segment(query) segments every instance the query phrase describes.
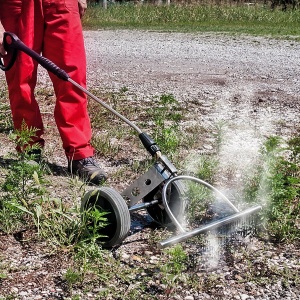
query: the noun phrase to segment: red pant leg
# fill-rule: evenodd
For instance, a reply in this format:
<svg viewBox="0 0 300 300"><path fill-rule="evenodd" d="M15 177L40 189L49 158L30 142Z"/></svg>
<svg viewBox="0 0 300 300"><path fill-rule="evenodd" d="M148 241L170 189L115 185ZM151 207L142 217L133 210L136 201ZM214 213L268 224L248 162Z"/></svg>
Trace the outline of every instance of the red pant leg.
<svg viewBox="0 0 300 300"><path fill-rule="evenodd" d="M44 42L42 51L44 56L48 58L69 74L71 78L82 86L86 88L86 59L82 29L78 8L78 0L44 0L43 3L45 23ZM62 80L51 74L49 74L53 83L56 95L55 120L63 142L63 146L66 152L68 158L76 160L94 155L94 150L90 144L91 134L91 129L90 120L87 111L87 98L84 93L70 83Z"/></svg>
<svg viewBox="0 0 300 300"><path fill-rule="evenodd" d="M37 52L41 52L65 71L82 86L86 87L86 62L80 17L79 17L77 0L14 0L10 1L0 1L0 9L1 17L5 30L16 33L25 44ZM90 145L91 133L90 121L87 112L87 102L86 95L71 84L60 79L50 73L57 99L54 115L63 143L63 147L68 158L77 160L93 155L95 149ZM9 90L10 101L15 128L20 129L23 119L29 127L38 129L37 136L33 141L42 143L43 126L40 111L34 96L37 74L37 63L24 53L19 53L17 61L11 70L6 73Z"/></svg>
<svg viewBox="0 0 300 300"><path fill-rule="evenodd" d="M39 108L34 95L34 89L36 84L37 72L37 64L29 57L23 53L19 53L16 61L12 68L5 73L8 87L10 103L13 121L15 129L20 130L23 120L29 128L37 128L36 137L32 137L33 142L39 142L42 146L44 142L41 136L43 133L43 124ZM12 32L19 36L22 41L26 38L26 43L32 47L33 43L28 39L29 35L25 35L24 33L32 29L23 27L28 25L23 23L23 19L29 21L34 17L29 15L25 15L22 11L28 11L21 6L28 2L27 1L15 0L9 1L0 1L0 7L1 21L6 31Z"/></svg>

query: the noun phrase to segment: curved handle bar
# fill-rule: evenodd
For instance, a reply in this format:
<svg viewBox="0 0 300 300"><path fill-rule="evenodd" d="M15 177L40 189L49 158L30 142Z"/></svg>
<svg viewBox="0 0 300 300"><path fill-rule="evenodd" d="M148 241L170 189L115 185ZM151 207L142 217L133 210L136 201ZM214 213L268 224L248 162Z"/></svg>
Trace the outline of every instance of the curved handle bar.
<svg viewBox="0 0 300 300"><path fill-rule="evenodd" d="M17 49L22 51L31 57L47 70L49 71L58 77L63 80L68 81L69 77L69 76L65 71L61 69L51 61L44 57L40 55L39 54L28 47L13 33L9 32L5 32L4 35L4 47L7 51L12 49L15 57L17 53ZM11 63L10 67L12 66L16 58L13 59L9 62ZM9 66L5 67L0 69L7 71L5 70L7 70Z"/></svg>
<svg viewBox="0 0 300 300"><path fill-rule="evenodd" d="M11 57L10 60L6 66L4 64L2 61L2 59L0 59L0 66L1 70L6 71L8 71L13 65L16 60L17 56L17 52L18 52L16 48L12 48L10 53ZM5 50L7 51L10 50L8 46L7 45L5 35L6 37L6 33L4 33L3 45Z"/></svg>

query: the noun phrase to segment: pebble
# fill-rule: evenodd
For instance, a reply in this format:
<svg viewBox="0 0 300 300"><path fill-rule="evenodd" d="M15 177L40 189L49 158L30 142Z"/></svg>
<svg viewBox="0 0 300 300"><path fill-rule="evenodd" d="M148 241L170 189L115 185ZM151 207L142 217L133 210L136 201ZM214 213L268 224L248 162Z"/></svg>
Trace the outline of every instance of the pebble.
<svg viewBox="0 0 300 300"><path fill-rule="evenodd" d="M12 287L11 290L12 293L18 293L19 289L16 287Z"/></svg>
<svg viewBox="0 0 300 300"><path fill-rule="evenodd" d="M213 150L213 146L212 145L204 144L203 147L205 150Z"/></svg>
<svg viewBox="0 0 300 300"><path fill-rule="evenodd" d="M132 260L137 262L141 262L142 260L139 256L133 255L131 258Z"/></svg>
<svg viewBox="0 0 300 300"><path fill-rule="evenodd" d="M130 259L130 255L129 255L126 253L122 253L121 256L121 260L126 261L128 261Z"/></svg>
<svg viewBox="0 0 300 300"><path fill-rule="evenodd" d="M240 294L240 296L241 300L245 300L249 299L249 295L245 294Z"/></svg>

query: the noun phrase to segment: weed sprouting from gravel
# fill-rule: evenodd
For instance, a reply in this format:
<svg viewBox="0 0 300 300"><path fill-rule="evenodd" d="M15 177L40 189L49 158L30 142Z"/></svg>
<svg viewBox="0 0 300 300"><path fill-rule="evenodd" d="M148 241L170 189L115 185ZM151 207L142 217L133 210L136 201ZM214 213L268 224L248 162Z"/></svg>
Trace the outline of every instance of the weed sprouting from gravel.
<svg viewBox="0 0 300 300"><path fill-rule="evenodd" d="M261 161L257 168L257 172L254 177L248 180L245 189L245 194L248 201L263 201L263 209L262 218L264 226L271 239L278 241L294 241L299 239L299 224L300 203L299 174L300 170L299 151L299 137L295 137L288 140L286 146L279 137L270 137L266 142L261 152Z"/></svg>
<svg viewBox="0 0 300 300"><path fill-rule="evenodd" d="M27 127L26 123L23 123L21 130L17 130L10 136L22 151L15 154L11 154L14 159L10 164L6 177L1 187L1 193L0 204L1 208L0 213L1 218L0 229L7 234L26 231L33 231L32 239L36 238L48 241L49 247L56 250L66 247L73 247L82 240L89 241L97 239L97 230L94 228L89 228L89 233L87 236L87 229L89 220L94 220L94 227L101 222L105 223L103 216L89 211L80 213L78 205L72 207L59 198L50 197L47 188L50 183L46 180L48 168L40 155L34 151L41 150L37 144L29 145L36 133L36 129ZM77 188L81 189L82 183Z"/></svg>
<svg viewBox="0 0 300 300"><path fill-rule="evenodd" d="M169 94L162 94L159 98L154 100L154 104L148 110L148 114L153 122L153 126L151 126L151 129L153 137L164 153L166 153L172 159L179 150L179 147L181 142L182 134L179 127L180 122L183 118L182 108L178 102L173 95Z"/></svg>

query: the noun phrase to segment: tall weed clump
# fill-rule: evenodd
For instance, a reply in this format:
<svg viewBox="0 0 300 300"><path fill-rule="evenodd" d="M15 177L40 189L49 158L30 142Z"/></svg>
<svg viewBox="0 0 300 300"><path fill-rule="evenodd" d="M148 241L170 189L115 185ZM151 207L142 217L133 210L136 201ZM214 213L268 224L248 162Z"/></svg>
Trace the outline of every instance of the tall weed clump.
<svg viewBox="0 0 300 300"><path fill-rule="evenodd" d="M106 223L105 213L94 208L87 211L81 212L79 203L76 201L78 194L74 195L74 201L67 202L60 198L51 196L48 190L48 183L46 173L49 169L44 161L39 158L35 153L39 152L39 146L32 144L32 139L36 134L36 129L27 127L24 122L21 129L14 132L10 137L21 151L16 154L11 154L8 167L3 181L1 185L0 204L0 230L8 234L22 233L27 231L30 237L44 240L48 242L49 248L56 249L68 247L71 248L88 243L97 244L101 237L98 232ZM83 183L75 179L70 179L70 188L73 191L78 190L84 193Z"/></svg>
<svg viewBox="0 0 300 300"><path fill-rule="evenodd" d="M261 160L257 167L255 175L248 180L245 189L245 196L248 201L261 201L263 205L262 216L264 227L266 231L272 240L278 242L299 240L300 236L300 145L300 137L294 137L288 140L285 145L279 137L271 137L266 142L261 151Z"/></svg>
<svg viewBox="0 0 300 300"><path fill-rule="evenodd" d="M32 223L28 220L30 215L34 215L38 220L39 212L38 203L45 193L43 185L44 180L41 165L35 162L36 157L33 153L34 150L37 150L38 146L30 146L26 147L30 141L31 137L35 135L35 129L28 129L24 123L21 130L17 130L15 133L11 134L11 139L15 141L16 145L24 151L17 154L17 159L11 158L5 179L2 185L2 191L0 199L0 229L8 233L22 230L31 226Z"/></svg>

